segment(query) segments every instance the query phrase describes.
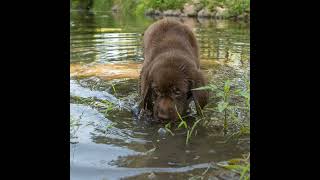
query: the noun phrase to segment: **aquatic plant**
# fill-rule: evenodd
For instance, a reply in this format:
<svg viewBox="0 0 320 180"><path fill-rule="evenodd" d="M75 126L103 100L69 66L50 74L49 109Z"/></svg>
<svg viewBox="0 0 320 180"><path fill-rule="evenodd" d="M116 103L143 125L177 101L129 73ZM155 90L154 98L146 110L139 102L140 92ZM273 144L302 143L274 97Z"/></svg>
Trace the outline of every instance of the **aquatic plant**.
<svg viewBox="0 0 320 180"><path fill-rule="evenodd" d="M227 134L229 127L230 122L232 125L237 127L237 132L232 132L230 137L238 137L242 135L250 133L250 125L248 120L250 117L250 81L248 77L244 76L238 81L243 82L244 80L245 84L244 87L238 83L232 82L230 80L226 80L221 88L219 88L211 82L206 86L194 89L192 90L208 90L212 92L214 96L214 98L218 99L218 102L211 100L211 103L214 103L215 108L209 108L206 115L210 117L211 112L215 112L222 113L224 118L223 125L224 133ZM240 117L235 115L241 111L246 116ZM242 118L245 117L245 119Z"/></svg>
<svg viewBox="0 0 320 180"><path fill-rule="evenodd" d="M233 159L226 161L218 163L217 164L217 165L226 169L228 169L240 175L240 176L239 180L246 180L250 179L250 153L247 154L249 155L243 155L248 157L246 157Z"/></svg>
<svg viewBox="0 0 320 180"><path fill-rule="evenodd" d="M187 121L183 119L178 111L176 106L175 105L176 112L180 121L179 126L178 124L177 129L180 129L182 127L187 130L186 143L185 141L186 145L189 144L190 138L191 140L192 133L193 133L195 129L198 124L202 119L198 119L198 120L194 122L192 126L188 126ZM174 136L174 133L170 130L172 122L170 122L165 125L165 129L173 136Z"/></svg>

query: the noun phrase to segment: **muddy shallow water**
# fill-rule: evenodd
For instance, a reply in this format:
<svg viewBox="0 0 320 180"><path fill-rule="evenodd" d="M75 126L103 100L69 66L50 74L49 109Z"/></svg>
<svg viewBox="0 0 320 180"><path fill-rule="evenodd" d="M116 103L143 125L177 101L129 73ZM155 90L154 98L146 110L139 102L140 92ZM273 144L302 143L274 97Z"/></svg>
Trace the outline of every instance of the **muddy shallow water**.
<svg viewBox="0 0 320 180"><path fill-rule="evenodd" d="M137 79L143 58L142 57L141 40L143 31L157 19L142 17L125 17L107 12L101 12L89 13L72 10L70 24L71 31L70 52L70 124L70 167L71 179L81 179L85 180L98 179L186 179L202 174L208 168L207 175L215 176L216 179L234 179L238 178L234 173L225 171L217 167L214 163L240 157L251 150L248 143L226 142L224 135L210 133L204 128L197 129L197 135L193 137L189 145L185 145L186 132L182 130L175 130L175 136L168 135L160 135L158 131L162 124L151 124L138 120L133 113L137 100ZM236 78L249 71L250 52L249 25L244 23L237 23L228 21L184 18L180 20L192 28L196 35L201 49L201 67L209 79L220 81L231 78Z"/></svg>

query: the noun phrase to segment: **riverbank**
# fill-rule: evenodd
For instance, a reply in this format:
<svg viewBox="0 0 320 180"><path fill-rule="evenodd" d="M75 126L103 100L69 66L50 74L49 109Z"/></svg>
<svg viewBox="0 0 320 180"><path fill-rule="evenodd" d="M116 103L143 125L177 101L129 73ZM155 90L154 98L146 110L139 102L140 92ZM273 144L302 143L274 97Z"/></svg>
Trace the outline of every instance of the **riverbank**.
<svg viewBox="0 0 320 180"><path fill-rule="evenodd" d="M243 0L239 1L231 0L178 0L174 1L164 0L147 0L131 1L125 0L119 1L115 0L111 11L120 12L132 13L138 15L143 14L147 16L163 16L186 17L206 18L219 19L228 19L237 20L250 21L250 0Z"/></svg>

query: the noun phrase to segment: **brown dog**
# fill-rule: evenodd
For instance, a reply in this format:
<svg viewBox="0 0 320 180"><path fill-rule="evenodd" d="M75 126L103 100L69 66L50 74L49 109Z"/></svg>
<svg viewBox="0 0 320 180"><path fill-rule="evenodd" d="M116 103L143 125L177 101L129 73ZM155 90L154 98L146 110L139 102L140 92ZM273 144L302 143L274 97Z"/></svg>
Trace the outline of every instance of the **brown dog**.
<svg viewBox="0 0 320 180"><path fill-rule="evenodd" d="M190 89L204 86L206 82L199 68L199 48L195 37L191 30L185 25L176 21L166 19L162 19L154 23L145 31L143 44L144 50L144 61L142 69L140 73L140 94L141 100L140 107L144 110L148 110L153 113L153 117L157 120L175 120L178 118L177 111L183 116L186 112L192 99L195 101L198 114L207 103L208 99L208 91L194 91Z"/></svg>

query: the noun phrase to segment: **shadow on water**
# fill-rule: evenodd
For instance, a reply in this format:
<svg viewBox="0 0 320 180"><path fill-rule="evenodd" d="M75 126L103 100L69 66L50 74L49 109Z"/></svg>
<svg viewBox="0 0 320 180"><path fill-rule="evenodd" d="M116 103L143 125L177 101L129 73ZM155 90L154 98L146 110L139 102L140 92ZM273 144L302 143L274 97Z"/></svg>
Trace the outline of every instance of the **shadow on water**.
<svg viewBox="0 0 320 180"><path fill-rule="evenodd" d="M175 130L175 136L168 135L159 135L158 130L163 124L150 124L137 120L133 115L132 110L136 106L137 100L138 77L143 59L142 54L141 40L143 31L157 19L141 17L127 17L103 11L93 11L92 7L97 7L101 1L95 1L91 5L86 1L79 1L72 5L70 25L71 30L70 51L70 74L71 78L70 85L70 157L71 179L154 179L186 179L203 173L207 167L211 167L207 174L218 177L218 179L235 179L239 177L231 173L227 174L223 169L216 167L215 163L238 157L245 153L249 152L249 143L226 142L224 135L211 133L201 126L197 130L197 135L193 137L190 145L185 145L186 132L182 130ZM229 78L236 78L249 71L250 53L249 25L225 21L218 21L205 19L177 18L189 26L195 32L201 48L201 67L209 79L215 79L222 82Z"/></svg>

